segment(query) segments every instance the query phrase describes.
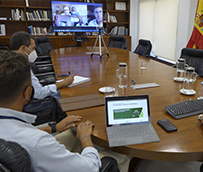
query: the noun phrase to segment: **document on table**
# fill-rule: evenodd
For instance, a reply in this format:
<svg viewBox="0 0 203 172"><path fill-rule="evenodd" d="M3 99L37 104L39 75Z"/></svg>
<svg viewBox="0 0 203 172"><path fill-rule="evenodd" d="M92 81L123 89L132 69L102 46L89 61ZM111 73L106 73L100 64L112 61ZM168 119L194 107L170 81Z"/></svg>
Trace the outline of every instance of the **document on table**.
<svg viewBox="0 0 203 172"><path fill-rule="evenodd" d="M76 75L75 74L73 83L67 86L68 87L72 87L83 83L87 82L91 80L90 78ZM60 82L64 80L59 80L55 82Z"/></svg>
<svg viewBox="0 0 203 172"><path fill-rule="evenodd" d="M159 87L160 85L156 83L148 83L144 84L140 84L132 85L130 87L134 89L148 88L151 87Z"/></svg>

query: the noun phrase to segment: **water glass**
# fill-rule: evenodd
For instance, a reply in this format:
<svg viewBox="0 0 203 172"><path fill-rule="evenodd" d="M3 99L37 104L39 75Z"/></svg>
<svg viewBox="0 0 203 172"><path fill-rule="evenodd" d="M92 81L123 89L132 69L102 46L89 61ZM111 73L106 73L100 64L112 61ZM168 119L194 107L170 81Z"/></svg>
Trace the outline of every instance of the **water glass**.
<svg viewBox="0 0 203 172"><path fill-rule="evenodd" d="M126 88L127 86L127 77L128 79L127 74L127 63L125 63L121 62L120 64L119 62L118 70L117 68L116 74L118 78L119 81L118 86L120 88Z"/></svg>
<svg viewBox="0 0 203 172"><path fill-rule="evenodd" d="M195 68L191 67L188 67L186 70L184 77L183 84L183 89L181 89L183 94L190 95L192 95L196 93L196 92L194 89L193 91L194 83L195 82L197 77L197 73L195 72Z"/></svg>
<svg viewBox="0 0 203 172"><path fill-rule="evenodd" d="M185 61L185 60L186 59L180 58L176 64L176 77L175 75L174 80L179 82L183 82L185 73L185 69L189 67L188 66Z"/></svg>

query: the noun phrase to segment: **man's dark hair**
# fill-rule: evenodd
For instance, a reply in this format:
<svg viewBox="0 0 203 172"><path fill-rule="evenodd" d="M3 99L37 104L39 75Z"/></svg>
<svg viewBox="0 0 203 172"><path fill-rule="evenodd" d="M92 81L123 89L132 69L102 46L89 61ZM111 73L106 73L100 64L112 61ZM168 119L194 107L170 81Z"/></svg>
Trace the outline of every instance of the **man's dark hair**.
<svg viewBox="0 0 203 172"><path fill-rule="evenodd" d="M95 9L100 8L102 8L103 9L101 5L96 5L95 7L94 5L93 12L95 12Z"/></svg>
<svg viewBox="0 0 203 172"><path fill-rule="evenodd" d="M35 39L34 40L36 39L31 35L28 33L24 31L20 31L15 33L11 36L10 41L10 46L12 50L18 50L22 45L26 45L28 48L31 44L31 39Z"/></svg>
<svg viewBox="0 0 203 172"><path fill-rule="evenodd" d="M31 84L30 65L27 59L21 54L10 51L3 51L1 52L0 53L0 106L3 105L7 105L12 103L15 102L24 89Z"/></svg>

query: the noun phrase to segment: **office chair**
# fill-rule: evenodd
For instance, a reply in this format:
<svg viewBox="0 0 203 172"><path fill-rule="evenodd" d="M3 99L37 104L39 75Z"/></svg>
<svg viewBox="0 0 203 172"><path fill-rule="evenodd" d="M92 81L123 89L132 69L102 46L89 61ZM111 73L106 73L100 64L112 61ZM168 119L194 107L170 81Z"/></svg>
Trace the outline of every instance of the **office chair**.
<svg viewBox="0 0 203 172"><path fill-rule="evenodd" d="M134 53L147 57L151 56L150 55L151 49L152 49L152 45L150 41L148 40L141 39L140 38L139 43L134 51Z"/></svg>
<svg viewBox="0 0 203 172"><path fill-rule="evenodd" d="M110 36L109 39L108 47L114 47L118 48L127 49L127 41L126 37L122 36Z"/></svg>
<svg viewBox="0 0 203 172"><path fill-rule="evenodd" d="M36 77L38 78L40 83L44 86L45 85L52 84L56 82L56 78L52 62L51 58L50 51L53 50L53 47L48 36L42 36L44 37L39 37L35 38L36 47L35 47L38 57L34 63L31 63L31 68Z"/></svg>
<svg viewBox="0 0 203 172"><path fill-rule="evenodd" d="M185 48L184 47L181 51L181 53L180 58L184 58L186 60L186 64L187 64L192 67L194 67L197 74L201 77L203 77L203 50L201 49Z"/></svg>
<svg viewBox="0 0 203 172"><path fill-rule="evenodd" d="M33 172L32 168L31 167L31 162L30 157L27 151L21 146L17 143L9 141L6 141L2 139L0 139L0 171L3 172Z"/></svg>
<svg viewBox="0 0 203 172"><path fill-rule="evenodd" d="M38 56L42 56L49 55L51 50L52 50L54 49L50 41L50 38L47 36L42 36L44 37L39 37L35 38L36 48L35 48L38 55Z"/></svg>

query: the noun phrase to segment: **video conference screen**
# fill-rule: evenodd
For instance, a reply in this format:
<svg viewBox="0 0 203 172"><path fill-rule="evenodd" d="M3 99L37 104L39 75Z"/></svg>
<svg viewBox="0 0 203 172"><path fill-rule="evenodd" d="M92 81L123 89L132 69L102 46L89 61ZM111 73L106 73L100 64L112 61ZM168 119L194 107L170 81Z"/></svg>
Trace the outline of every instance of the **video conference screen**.
<svg viewBox="0 0 203 172"><path fill-rule="evenodd" d="M52 1L51 4L52 12L53 24L53 28L54 32L94 32L100 30L97 28L103 28L103 4L95 3L86 3L78 2L58 1Z"/></svg>

